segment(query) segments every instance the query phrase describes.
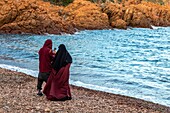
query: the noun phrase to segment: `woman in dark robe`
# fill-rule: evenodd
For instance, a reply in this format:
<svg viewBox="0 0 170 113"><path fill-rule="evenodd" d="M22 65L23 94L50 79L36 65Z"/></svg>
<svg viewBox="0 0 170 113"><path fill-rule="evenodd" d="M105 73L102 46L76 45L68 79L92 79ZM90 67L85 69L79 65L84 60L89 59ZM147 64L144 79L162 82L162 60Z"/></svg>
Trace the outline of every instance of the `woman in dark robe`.
<svg viewBox="0 0 170 113"><path fill-rule="evenodd" d="M44 88L43 92L46 96L48 100L56 101L58 100L60 101L69 100L71 99L71 95L69 83L69 77L70 73L69 72L70 66L72 62L72 58L68 51L66 49L65 45L63 44L62 43L59 47L54 59L54 61L52 65L52 70L47 82Z"/></svg>

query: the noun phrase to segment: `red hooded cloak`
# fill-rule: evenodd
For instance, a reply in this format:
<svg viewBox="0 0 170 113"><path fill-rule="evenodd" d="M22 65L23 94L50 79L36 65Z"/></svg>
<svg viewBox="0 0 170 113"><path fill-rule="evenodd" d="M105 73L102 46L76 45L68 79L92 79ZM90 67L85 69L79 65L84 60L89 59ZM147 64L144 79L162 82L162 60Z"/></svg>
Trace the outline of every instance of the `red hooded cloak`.
<svg viewBox="0 0 170 113"><path fill-rule="evenodd" d="M53 60L52 45L52 40L51 39L47 39L44 44L43 46L39 51L39 72L51 72L52 67L51 64Z"/></svg>

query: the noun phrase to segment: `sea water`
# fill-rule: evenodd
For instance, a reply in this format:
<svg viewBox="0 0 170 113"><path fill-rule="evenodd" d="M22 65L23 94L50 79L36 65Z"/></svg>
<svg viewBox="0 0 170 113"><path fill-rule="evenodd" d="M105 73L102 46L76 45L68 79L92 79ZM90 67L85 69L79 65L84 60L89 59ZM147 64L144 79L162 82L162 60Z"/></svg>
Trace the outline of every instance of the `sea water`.
<svg viewBox="0 0 170 113"><path fill-rule="evenodd" d="M19 35L5 34L0 34L0 67L20 72L23 72L36 77L38 76L38 51L43 45L46 39L52 39L53 43L53 48L59 46L59 44L65 44L73 59L73 62L70 69L70 83L74 85L107 92L124 95L132 97L138 98L168 106L170 106L170 27L154 27L154 29L134 28L130 28L126 30L120 30L116 29L112 30L93 30L89 31L87 30L78 32L72 35L67 34L59 35L39 35L23 34Z"/></svg>

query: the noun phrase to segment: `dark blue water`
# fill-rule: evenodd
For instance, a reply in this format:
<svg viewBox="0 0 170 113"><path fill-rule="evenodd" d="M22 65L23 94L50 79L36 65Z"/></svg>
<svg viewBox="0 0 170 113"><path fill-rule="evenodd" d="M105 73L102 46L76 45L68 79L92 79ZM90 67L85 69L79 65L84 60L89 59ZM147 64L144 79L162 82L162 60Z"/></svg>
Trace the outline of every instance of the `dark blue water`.
<svg viewBox="0 0 170 113"><path fill-rule="evenodd" d="M6 68L27 73L33 76L37 77L38 69L38 51L42 46L46 39L53 39L53 47L58 47L61 43L65 44L68 50L71 54L73 58L73 62L71 66L71 77L70 82L75 85L108 92L125 95L142 99L165 105L170 107L170 27L165 28L161 28L149 29L145 29L137 28L125 30L104 30L84 31L71 35L64 34L62 35L48 35L44 36L40 35L12 35L0 34L0 67Z"/></svg>

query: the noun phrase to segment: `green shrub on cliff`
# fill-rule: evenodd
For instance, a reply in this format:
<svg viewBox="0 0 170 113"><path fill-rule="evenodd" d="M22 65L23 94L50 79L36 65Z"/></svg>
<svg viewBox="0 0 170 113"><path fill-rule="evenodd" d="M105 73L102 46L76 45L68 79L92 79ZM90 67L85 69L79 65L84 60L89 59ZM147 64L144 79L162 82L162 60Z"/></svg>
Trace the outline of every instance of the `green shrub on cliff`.
<svg viewBox="0 0 170 113"><path fill-rule="evenodd" d="M144 1L150 2L157 3L161 5L164 5L164 1L162 0L146 0Z"/></svg>
<svg viewBox="0 0 170 113"><path fill-rule="evenodd" d="M53 4L57 5L61 5L66 6L74 1L75 0L45 0L43 1L47 1Z"/></svg>
<svg viewBox="0 0 170 113"><path fill-rule="evenodd" d="M69 4L73 2L73 0L61 0L63 1L62 4L63 6L67 6Z"/></svg>

